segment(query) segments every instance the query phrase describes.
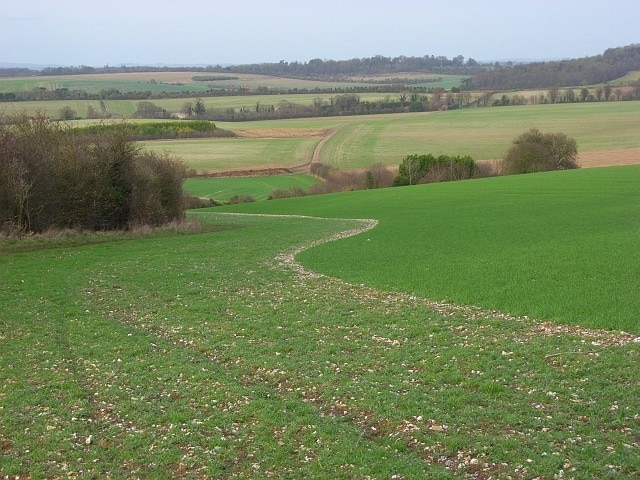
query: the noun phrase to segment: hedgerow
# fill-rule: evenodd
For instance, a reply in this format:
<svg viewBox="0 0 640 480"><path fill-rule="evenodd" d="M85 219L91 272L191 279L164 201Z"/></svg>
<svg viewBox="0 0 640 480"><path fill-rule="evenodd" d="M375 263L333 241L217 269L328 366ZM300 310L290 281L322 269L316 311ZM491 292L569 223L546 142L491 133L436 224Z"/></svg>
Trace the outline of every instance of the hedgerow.
<svg viewBox="0 0 640 480"><path fill-rule="evenodd" d="M80 135L63 124L52 122L43 116L34 117L18 116L11 123L0 126L0 231L18 234L68 228L91 230L125 229L138 225L158 225L183 218L185 209L182 185L186 170L182 163L169 157L143 151L130 138L131 131L123 126L109 129L102 135Z"/></svg>

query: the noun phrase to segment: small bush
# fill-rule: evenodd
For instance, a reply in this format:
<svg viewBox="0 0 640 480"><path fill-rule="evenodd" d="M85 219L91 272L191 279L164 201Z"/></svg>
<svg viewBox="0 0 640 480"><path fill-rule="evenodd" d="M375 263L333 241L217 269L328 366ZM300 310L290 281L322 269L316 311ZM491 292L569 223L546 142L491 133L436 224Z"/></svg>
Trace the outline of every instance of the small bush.
<svg viewBox="0 0 640 480"><path fill-rule="evenodd" d="M284 198L299 197L306 195L305 191L300 188L293 186L289 190L281 189L274 189L268 197L268 200L280 199Z"/></svg>
<svg viewBox="0 0 640 480"><path fill-rule="evenodd" d="M213 207L219 204L213 199L207 199L185 194L184 199L186 209L196 209L200 208Z"/></svg>
<svg viewBox="0 0 640 480"><path fill-rule="evenodd" d="M476 163L476 169L474 174L474 178L485 178L499 176L502 170L502 160L489 160L485 161L480 161Z"/></svg>
<svg viewBox="0 0 640 480"><path fill-rule="evenodd" d="M578 168L577 159L577 144L575 140L562 133L550 133L544 134L536 129L532 129L516 138L503 161L503 174L518 174L557 170L573 169Z"/></svg>
<svg viewBox="0 0 640 480"><path fill-rule="evenodd" d="M233 204L250 203L255 202L255 198L253 196L249 195L235 195L229 199L227 203L229 204Z"/></svg>
<svg viewBox="0 0 640 480"><path fill-rule="evenodd" d="M393 185L393 175L385 166L378 164L374 165L365 170L358 170L344 171L337 168L319 163L313 163L310 168L311 173L323 179L325 181L315 185L306 193L311 194L317 194L366 189L388 187Z"/></svg>
<svg viewBox="0 0 640 480"><path fill-rule="evenodd" d="M460 180L473 178L476 172L476 163L470 156L457 156L453 157L442 155L436 157L431 154L423 155L417 155L415 154L405 157L399 167L398 175L394 181L397 186Z"/></svg>

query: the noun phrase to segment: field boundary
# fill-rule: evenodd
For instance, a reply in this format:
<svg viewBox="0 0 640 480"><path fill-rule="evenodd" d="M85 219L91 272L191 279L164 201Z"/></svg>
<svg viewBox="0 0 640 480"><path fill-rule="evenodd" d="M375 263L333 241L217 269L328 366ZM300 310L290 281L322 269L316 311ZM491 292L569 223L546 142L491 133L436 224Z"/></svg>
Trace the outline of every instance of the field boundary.
<svg viewBox="0 0 640 480"><path fill-rule="evenodd" d="M333 220L349 222L360 222L360 226L344 230L330 236L302 244L288 251L278 254L274 259L278 267L292 270L300 280L324 278L332 281L337 287L351 289L353 294L370 300L375 298L382 299L386 302L416 304L449 318L461 317L465 320L476 320L484 318L495 320L520 322L530 325L526 336L531 337L541 336L546 337L562 334L567 334L583 338L587 345L596 350L607 347L624 346L633 343L640 343L640 337L623 331L596 329L537 320L526 316L515 316L505 312L486 309L471 305L461 305L429 299L401 292L387 292L360 284L359 288L339 278L331 277L307 269L295 259L298 254L319 245L346 238L370 231L379 224L377 219L336 218L318 217L302 215L255 214L224 212L212 212L220 215L283 218L294 218L320 220ZM560 354L591 353L583 350L575 352L564 352Z"/></svg>

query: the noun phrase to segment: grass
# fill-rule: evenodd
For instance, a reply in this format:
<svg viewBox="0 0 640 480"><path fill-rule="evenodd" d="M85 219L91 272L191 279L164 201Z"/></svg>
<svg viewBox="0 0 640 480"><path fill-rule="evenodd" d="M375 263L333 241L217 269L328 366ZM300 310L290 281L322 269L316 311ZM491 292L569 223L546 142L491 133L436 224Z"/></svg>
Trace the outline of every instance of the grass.
<svg viewBox="0 0 640 480"><path fill-rule="evenodd" d="M306 190L320 181L316 177L304 174L292 174L288 175L257 176L241 177L213 178L188 178L183 185L184 190L194 196L224 201L236 196L252 196L257 200L265 200L275 189L287 190L296 187Z"/></svg>
<svg viewBox="0 0 640 480"><path fill-rule="evenodd" d="M314 248L301 254L300 259L312 269L356 283L405 292L441 301L478 306L541 319L600 328L611 328L640 333L638 320L640 281L640 258L635 254L640 241L638 226L640 165L508 177L302 198L234 207L233 211L289 214L294 213L325 217L374 218L380 220L379 227L364 235Z"/></svg>
<svg viewBox="0 0 640 480"><path fill-rule="evenodd" d="M320 141L320 137L300 137L296 138L222 138L187 140L175 140L144 142L144 149L180 157L189 167L202 172L240 170L260 168L291 167L308 163L311 159L316 145Z"/></svg>
<svg viewBox="0 0 640 480"><path fill-rule="evenodd" d="M532 127L547 132L561 132L576 139L580 152L601 151L640 147L640 102L611 102L606 103L501 107L427 113L320 118L236 123L215 122L218 127L239 132L246 130L259 131L314 129L338 129L337 133L325 143L320 153L320 162L343 168L362 168L378 163L389 166L397 166L407 154L426 153L453 155L469 155L478 160L502 158L515 138ZM146 147L155 151L165 151L181 157L191 166L199 170L227 170L299 165L309 162L320 138L316 137L298 138L270 138L191 140L148 142Z"/></svg>
<svg viewBox="0 0 640 480"><path fill-rule="evenodd" d="M386 165L398 165L404 156L415 153L427 153L451 155L469 155L478 160L502 158L516 136L534 127L546 132L561 132L576 139L580 151L592 151L636 147L640 146L640 102L618 102L603 104L546 105L471 109L445 112L372 117L356 123L348 123L340 119L345 125L340 133L331 138L323 148L321 161L346 168L357 168L379 163Z"/></svg>
<svg viewBox="0 0 640 480"><path fill-rule="evenodd" d="M276 254L357 225L353 221L239 216L199 212L205 227L199 234L150 235L79 247L59 238L43 250L0 255L1 293L4 300L0 305L0 410L11 413L0 415L0 472L8 477L57 478L99 477L124 478L438 478L631 477L640 469L637 434L638 346L606 332L558 332L532 321L504 319L455 311L437 313L418 299L386 293L332 279L302 277L275 261Z"/></svg>
<svg viewBox="0 0 640 480"><path fill-rule="evenodd" d="M532 128L537 128L545 132L562 132L577 140L579 152L611 150L640 147L640 101L581 104L566 104L480 108L441 112L286 120L277 120L266 122L231 123L217 122L218 126L229 130L307 128L339 128L339 131L323 147L320 160L325 163L346 168L361 168L376 163L392 166L397 166L406 155L417 153L427 153L451 155L469 155L478 160L502 158L515 137Z"/></svg>
<svg viewBox="0 0 640 480"><path fill-rule="evenodd" d="M215 122L218 127L233 131L254 130L329 129L340 130L322 147L320 162L344 168L364 168L376 163L396 167L407 154L422 153L453 155L469 155L478 160L496 159L504 156L514 138L533 127L546 132L562 132L577 140L579 152L605 151L640 147L640 101L576 104L565 104L480 108L441 112L280 120L237 123ZM297 165L309 162L319 137L285 139L218 140L206 142L201 140L152 143L147 144L150 149L169 152L182 157L187 163L200 170L225 170ZM135 102L123 101L130 110L135 108ZM55 112L64 106L62 101ZM87 107L76 110L84 113Z"/></svg>

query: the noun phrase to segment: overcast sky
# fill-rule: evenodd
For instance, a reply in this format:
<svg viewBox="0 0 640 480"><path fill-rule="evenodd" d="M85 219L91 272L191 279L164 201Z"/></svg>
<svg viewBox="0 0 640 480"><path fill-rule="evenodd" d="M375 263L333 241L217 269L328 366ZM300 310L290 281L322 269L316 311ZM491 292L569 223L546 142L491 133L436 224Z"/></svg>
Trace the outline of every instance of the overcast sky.
<svg viewBox="0 0 640 480"><path fill-rule="evenodd" d="M129 64L238 64L289 61L305 62L315 58L340 60L381 55L389 57L435 55L451 58L459 55L481 61L500 60L574 58L599 54L608 48L640 43L640 0L437 0L99 0L2 0L0 10L0 63L52 64L69 66L88 65L95 66Z"/></svg>

